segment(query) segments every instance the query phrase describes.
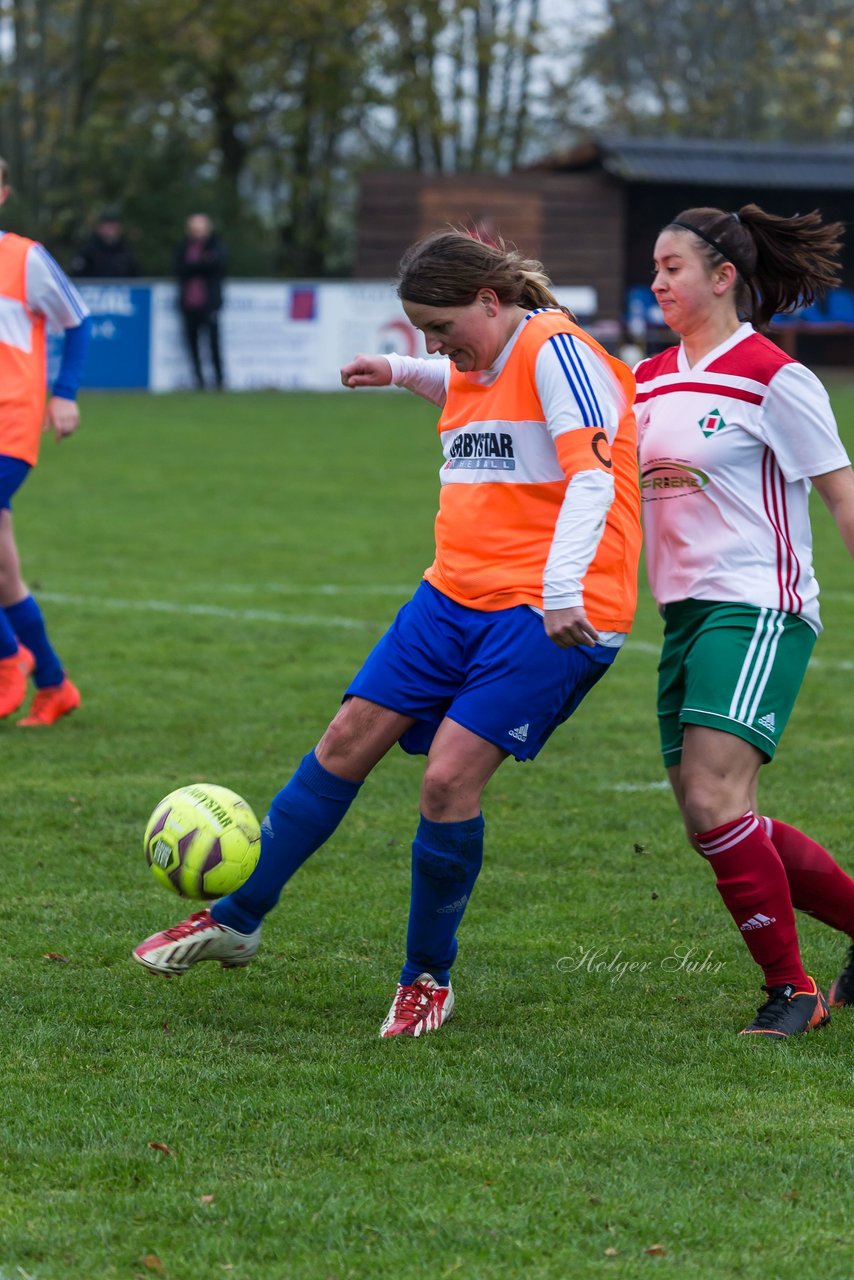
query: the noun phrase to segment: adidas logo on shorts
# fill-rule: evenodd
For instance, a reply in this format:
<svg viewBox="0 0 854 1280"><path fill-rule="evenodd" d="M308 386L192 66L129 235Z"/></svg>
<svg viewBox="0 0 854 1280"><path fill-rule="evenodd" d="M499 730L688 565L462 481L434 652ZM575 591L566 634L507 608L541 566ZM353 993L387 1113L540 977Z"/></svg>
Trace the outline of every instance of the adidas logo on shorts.
<svg viewBox="0 0 854 1280"><path fill-rule="evenodd" d="M759 726L766 728L769 732L773 733L775 730L775 715L773 711L759 718L756 722Z"/></svg>
<svg viewBox="0 0 854 1280"><path fill-rule="evenodd" d="M508 736L509 736L521 742L526 742L529 729L529 722L508 731Z"/></svg>

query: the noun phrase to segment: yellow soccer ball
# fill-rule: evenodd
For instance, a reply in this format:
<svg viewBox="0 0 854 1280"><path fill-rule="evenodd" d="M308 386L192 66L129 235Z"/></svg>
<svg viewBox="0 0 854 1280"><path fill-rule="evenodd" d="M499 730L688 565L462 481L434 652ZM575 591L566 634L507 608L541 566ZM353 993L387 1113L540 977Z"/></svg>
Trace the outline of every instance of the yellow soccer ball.
<svg viewBox="0 0 854 1280"><path fill-rule="evenodd" d="M197 900L212 900L233 892L243 884L256 866L260 851L260 826L250 806L239 795L224 787L207 783L194 783L173 791L158 803L147 824L144 839L145 857L153 875L160 884L182 897Z"/></svg>

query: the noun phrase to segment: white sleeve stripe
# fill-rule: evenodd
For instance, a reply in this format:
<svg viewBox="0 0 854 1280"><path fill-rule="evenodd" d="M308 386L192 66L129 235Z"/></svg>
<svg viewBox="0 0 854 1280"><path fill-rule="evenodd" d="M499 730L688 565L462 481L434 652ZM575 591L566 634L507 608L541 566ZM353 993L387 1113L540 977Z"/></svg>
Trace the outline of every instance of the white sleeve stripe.
<svg viewBox="0 0 854 1280"><path fill-rule="evenodd" d="M581 413L584 425L604 427L604 420L589 378L577 352L574 348L568 334L559 334L552 337L549 341L555 351L568 383Z"/></svg>
<svg viewBox="0 0 854 1280"><path fill-rule="evenodd" d="M579 348L579 344L575 338L569 335L562 335L573 355L574 360L578 365L583 380L587 387L597 418L596 422L588 425L604 426L604 417L598 402L590 375ZM585 352L589 353L589 348L585 348Z"/></svg>
<svg viewBox="0 0 854 1280"><path fill-rule="evenodd" d="M85 318L88 312L79 295L70 283L62 270L47 250L39 243L35 243L33 249L48 268L53 279L72 313L81 321Z"/></svg>

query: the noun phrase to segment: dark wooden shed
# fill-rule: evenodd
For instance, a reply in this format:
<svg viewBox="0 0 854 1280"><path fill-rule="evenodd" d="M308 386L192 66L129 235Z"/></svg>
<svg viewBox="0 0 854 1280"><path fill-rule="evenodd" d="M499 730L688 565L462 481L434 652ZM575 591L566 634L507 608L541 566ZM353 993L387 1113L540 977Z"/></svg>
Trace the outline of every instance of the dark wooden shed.
<svg viewBox="0 0 854 1280"><path fill-rule="evenodd" d="M365 174L361 187L358 214L355 275L361 278L385 278L394 275L402 252L413 241L448 224L477 228L484 237L496 231L527 255L542 260L555 284L595 286L600 315L617 316L621 313L624 290L622 187L599 169L567 173L561 169L533 168L502 175L472 174L430 176L405 172L376 172Z"/></svg>
<svg viewBox="0 0 854 1280"><path fill-rule="evenodd" d="M653 244L659 229L683 208L709 204L731 210L752 201L784 216L819 208L825 217L854 225L854 144L788 145L690 139L604 138L584 143L506 175L425 176L406 172L368 173L363 180L360 198L355 272L360 278L393 276L401 252L413 240L449 222L498 231L527 254L541 259L556 284L594 286L598 297L597 321L622 322L629 288L650 283ZM845 285L854 288L854 244L847 245L843 267Z"/></svg>

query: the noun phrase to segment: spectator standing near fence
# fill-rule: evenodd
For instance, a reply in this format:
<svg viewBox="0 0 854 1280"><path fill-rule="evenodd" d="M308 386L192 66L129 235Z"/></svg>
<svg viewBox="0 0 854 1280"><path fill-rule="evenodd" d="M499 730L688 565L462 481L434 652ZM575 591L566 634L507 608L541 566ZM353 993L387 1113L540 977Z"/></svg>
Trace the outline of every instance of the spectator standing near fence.
<svg viewBox="0 0 854 1280"><path fill-rule="evenodd" d="M80 245L72 261L71 271L74 277L99 279L118 278L135 278L139 273L137 261L125 237L122 221L118 211L106 210L99 217L92 232Z"/></svg>
<svg viewBox="0 0 854 1280"><path fill-rule="evenodd" d="M201 336L205 336L212 366L215 386L222 390L224 379L219 322L219 314L222 304L222 284L225 276L226 260L224 249L209 217L198 212L187 219L185 237L176 250L174 267L179 285L179 307L182 314L185 338L196 385L201 390L206 386L201 350Z"/></svg>
<svg viewBox="0 0 854 1280"><path fill-rule="evenodd" d="M849 551L854 557L854 477L825 391L818 378L752 327L807 303L837 280L841 225L823 223L818 212L782 219L751 203L733 214L709 207L686 209L662 230L655 247L653 291L668 326L681 338L679 345L637 365L637 404L647 562L651 587L666 622L659 674L658 712L664 762L691 841L713 870L721 897L764 977L765 1003L743 1033L783 1037L823 1025L829 1018L825 999L801 962L794 907L854 938L854 882L814 839L757 809L759 768L772 759L796 699L820 626L808 500L813 485L829 510ZM829 1005L854 1004L854 948L828 994Z"/></svg>
<svg viewBox="0 0 854 1280"><path fill-rule="evenodd" d="M80 693L68 678L48 637L41 610L22 578L11 512L11 500L37 461L43 429L52 432L58 442L73 433L80 421L76 398L91 325L86 305L49 253L40 244L17 234L0 232L0 524L0 719L13 714L25 701L28 675L32 673L37 690L29 714L17 723L26 727L50 725L80 705ZM61 364L49 399L46 395L46 323L65 332ZM10 195L7 164L0 159L0 206Z"/></svg>

